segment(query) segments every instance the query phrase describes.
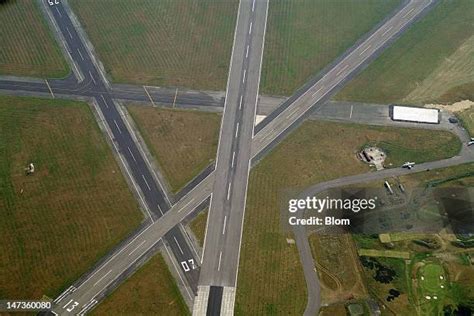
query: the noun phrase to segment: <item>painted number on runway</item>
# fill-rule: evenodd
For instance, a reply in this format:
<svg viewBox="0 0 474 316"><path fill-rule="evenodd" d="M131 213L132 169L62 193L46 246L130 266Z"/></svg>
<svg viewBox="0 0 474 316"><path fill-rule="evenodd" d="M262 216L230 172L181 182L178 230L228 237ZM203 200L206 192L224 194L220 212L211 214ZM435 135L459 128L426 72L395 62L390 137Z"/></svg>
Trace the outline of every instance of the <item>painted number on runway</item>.
<svg viewBox="0 0 474 316"><path fill-rule="evenodd" d="M181 265L184 271L187 272L191 270L193 270L197 268L193 259L189 259L189 260L181 262Z"/></svg>
<svg viewBox="0 0 474 316"><path fill-rule="evenodd" d="M56 5L60 3L59 0L48 0L48 4L51 6Z"/></svg>
<svg viewBox="0 0 474 316"><path fill-rule="evenodd" d="M79 304L79 303L75 301L71 300L67 303L67 304L63 306L64 309L65 307L68 312L72 312L76 306L77 307ZM67 307L68 306L70 307Z"/></svg>

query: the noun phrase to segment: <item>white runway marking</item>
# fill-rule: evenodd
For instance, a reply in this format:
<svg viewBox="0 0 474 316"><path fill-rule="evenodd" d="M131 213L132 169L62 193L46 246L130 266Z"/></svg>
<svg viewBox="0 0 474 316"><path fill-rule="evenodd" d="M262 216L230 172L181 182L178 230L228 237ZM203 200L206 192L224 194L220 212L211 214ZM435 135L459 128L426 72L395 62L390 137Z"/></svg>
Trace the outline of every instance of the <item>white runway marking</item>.
<svg viewBox="0 0 474 316"><path fill-rule="evenodd" d="M178 213L182 211L183 210L195 200L193 199L191 200L182 207L178 212Z"/></svg>
<svg viewBox="0 0 474 316"><path fill-rule="evenodd" d="M368 50L371 46L372 45L368 45L359 55L360 56Z"/></svg>
<svg viewBox="0 0 474 316"><path fill-rule="evenodd" d="M109 108L108 104L105 99L103 95L101 95L101 97L103 101L107 108Z"/></svg>
<svg viewBox="0 0 474 316"><path fill-rule="evenodd" d="M351 105L350 114L349 118L351 119L352 118L353 110L353 105Z"/></svg>
<svg viewBox="0 0 474 316"><path fill-rule="evenodd" d="M145 240L142 242L129 253L129 256L133 253L147 241Z"/></svg>
<svg viewBox="0 0 474 316"><path fill-rule="evenodd" d="M144 176L143 174L142 177L149 191L151 191L151 189L147 181Z"/></svg>
<svg viewBox="0 0 474 316"><path fill-rule="evenodd" d="M336 76L338 76L345 71L346 68L347 70L348 65L346 65L336 73Z"/></svg>
<svg viewBox="0 0 474 316"><path fill-rule="evenodd" d="M90 76L94 84L95 86L96 84L96 82L90 70L89 72Z"/></svg>
<svg viewBox="0 0 474 316"><path fill-rule="evenodd" d="M246 78L246 69L244 69L242 82L244 83Z"/></svg>
<svg viewBox="0 0 474 316"><path fill-rule="evenodd" d="M120 134L122 133L122 132L119 126L118 127L118 122L117 124L116 120L114 120L114 123L116 127Z"/></svg>
<svg viewBox="0 0 474 316"><path fill-rule="evenodd" d="M231 167L232 169L234 167L235 155L235 150L233 153Z"/></svg>
<svg viewBox="0 0 474 316"><path fill-rule="evenodd" d="M94 284L93 286L97 285L97 284L103 280L106 276L112 272L112 270L110 270L103 276L95 283Z"/></svg>
<svg viewBox="0 0 474 316"><path fill-rule="evenodd" d="M62 15L59 10L57 6L55 8L57 12L58 13L60 18L62 17Z"/></svg>
<svg viewBox="0 0 474 316"><path fill-rule="evenodd" d="M77 50L82 60L84 60L84 58L79 48Z"/></svg>
<svg viewBox="0 0 474 316"><path fill-rule="evenodd" d="M225 216L224 219L223 229L222 234L224 235L226 230L227 216Z"/></svg>
<svg viewBox="0 0 474 316"><path fill-rule="evenodd" d="M185 254L184 253L176 238L177 237L173 237L175 241L175 242L177 245L181 253L181 254Z"/></svg>
<svg viewBox="0 0 474 316"><path fill-rule="evenodd" d="M246 58L248 58L249 50L249 45L247 45L246 52Z"/></svg>
<svg viewBox="0 0 474 316"><path fill-rule="evenodd" d="M311 97L314 97L317 93L323 89L323 87L321 87L311 95L313 96Z"/></svg>
<svg viewBox="0 0 474 316"><path fill-rule="evenodd" d="M160 206L158 204L157 207L160 212L162 216L164 215L162 211Z"/></svg>
<svg viewBox="0 0 474 316"><path fill-rule="evenodd" d="M249 29L249 34L253 33L252 32L253 21L252 23L251 21Z"/></svg>
<svg viewBox="0 0 474 316"><path fill-rule="evenodd" d="M151 96L145 86L143 86L144 89L147 95L153 106L155 106L155 104Z"/></svg>
<svg viewBox="0 0 474 316"><path fill-rule="evenodd" d="M392 26L386 30L382 35L383 36L384 36L394 27Z"/></svg>
<svg viewBox="0 0 474 316"><path fill-rule="evenodd" d="M404 18L408 16L414 9L413 7L412 9L407 12L402 18Z"/></svg>
<svg viewBox="0 0 474 316"><path fill-rule="evenodd" d="M45 82L51 94L53 99L55 98L55 96L53 92L47 79L45 79Z"/></svg>
<svg viewBox="0 0 474 316"><path fill-rule="evenodd" d="M239 110L241 110L242 106L243 96L241 95L240 99Z"/></svg>
<svg viewBox="0 0 474 316"><path fill-rule="evenodd" d="M72 39L72 34L67 26L66 29L70 38Z"/></svg>
<svg viewBox="0 0 474 316"><path fill-rule="evenodd" d="M219 256L218 267L218 271L220 271L221 262L222 256L222 251L221 251Z"/></svg>
<svg viewBox="0 0 474 316"><path fill-rule="evenodd" d="M253 0L252 7L252 12L254 12L255 6L255 0Z"/></svg>
<svg viewBox="0 0 474 316"><path fill-rule="evenodd" d="M230 198L230 196L231 190L232 182L229 182L228 190L227 195L227 200L231 199Z"/></svg>
<svg viewBox="0 0 474 316"><path fill-rule="evenodd" d="M136 162L135 156L133 154L130 148L128 146L127 148L129 152L132 157L132 159Z"/></svg>

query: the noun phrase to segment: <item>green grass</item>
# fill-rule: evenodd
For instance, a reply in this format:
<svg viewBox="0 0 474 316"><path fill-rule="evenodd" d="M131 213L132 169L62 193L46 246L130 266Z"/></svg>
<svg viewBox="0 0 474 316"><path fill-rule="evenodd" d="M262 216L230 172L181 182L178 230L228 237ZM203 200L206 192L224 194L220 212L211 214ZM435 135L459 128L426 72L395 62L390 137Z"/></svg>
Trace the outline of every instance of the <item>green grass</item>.
<svg viewBox="0 0 474 316"><path fill-rule="evenodd" d="M142 215L134 198L130 192L118 166L96 123L88 104L70 101L0 96L0 218L0 254L0 298L27 299L41 298L45 294L53 298L73 282L137 226L142 221ZM28 177L25 173L25 166L33 161L36 171Z"/></svg>
<svg viewBox="0 0 474 316"><path fill-rule="evenodd" d="M66 76L69 70L60 50L52 35L39 7L37 1L23 0L9 1L0 3L0 41L1 45L0 54L0 74L5 75L16 75L21 76L57 78Z"/></svg>
<svg viewBox="0 0 474 316"><path fill-rule="evenodd" d="M336 96L336 99L369 102L386 103L401 102L453 54L467 40L474 35L474 6L471 1L461 0L444 0L420 21L415 24L375 61ZM444 91L432 91L431 96L436 99L436 96L444 93ZM449 89L449 85L444 85L439 89ZM472 59L472 55L465 57Z"/></svg>
<svg viewBox="0 0 474 316"><path fill-rule="evenodd" d="M198 241L201 247L204 245L205 233L206 229L208 210L200 212L192 221L191 221L189 225L194 234Z"/></svg>
<svg viewBox="0 0 474 316"><path fill-rule="evenodd" d="M369 31L380 21L402 2L398 0L381 1L377 0L342 0L338 1L326 0L271 0L269 7L268 19L263 64L261 89L263 93L278 95L290 95L310 78L315 75L350 47L363 35Z"/></svg>
<svg viewBox="0 0 474 316"><path fill-rule="evenodd" d="M445 272L442 266L436 263L429 262L419 269L417 277L418 284L417 289L418 295L417 299L419 303L419 307L423 314L438 315L441 311L443 307L443 301L445 298L449 285L447 281ZM439 278L443 276L443 280ZM430 296L430 299L426 298Z"/></svg>
<svg viewBox="0 0 474 316"><path fill-rule="evenodd" d="M238 1L232 0L223 1L217 0L110 0L106 1L86 0L72 0L71 4L85 29L106 69L113 81L162 86L178 86L196 89L225 90L232 45Z"/></svg>
<svg viewBox="0 0 474 316"><path fill-rule="evenodd" d="M133 275L98 306L92 313L94 315L162 315L162 314L179 316L190 314L186 305L182 298L178 288L162 256L159 254L152 258L138 271Z"/></svg>
<svg viewBox="0 0 474 316"><path fill-rule="evenodd" d="M254 168L250 175L239 271L236 304L236 315L279 314L286 315L290 314L299 315L304 312L306 301L306 287L295 244L287 244L288 233L284 231L280 222L280 208L286 193L298 191L310 185L344 176L368 172L370 167L356 159L355 153L367 142L375 141L379 142L384 141L415 150L435 150L441 158L446 154L439 150L435 140L443 138L444 132L381 127L371 127L363 125L316 121L308 121L290 135Z"/></svg>
<svg viewBox="0 0 474 316"><path fill-rule="evenodd" d="M468 132L471 137L474 137L474 106L471 106L471 108L458 113L458 117L459 117L464 127Z"/></svg>
<svg viewBox="0 0 474 316"><path fill-rule="evenodd" d="M216 155L221 117L218 113L164 109L132 105L127 108L135 121L144 139L158 163L173 192L177 192L197 175L215 159Z"/></svg>

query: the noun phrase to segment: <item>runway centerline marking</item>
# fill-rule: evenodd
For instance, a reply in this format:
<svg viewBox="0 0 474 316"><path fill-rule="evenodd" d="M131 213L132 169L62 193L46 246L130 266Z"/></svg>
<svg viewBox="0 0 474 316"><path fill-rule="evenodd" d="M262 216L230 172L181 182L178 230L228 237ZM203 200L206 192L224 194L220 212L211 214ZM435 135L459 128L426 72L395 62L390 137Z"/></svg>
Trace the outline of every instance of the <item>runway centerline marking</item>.
<svg viewBox="0 0 474 316"><path fill-rule="evenodd" d="M220 251L219 259L218 264L218 271L220 271L221 262L222 256L222 251Z"/></svg>
<svg viewBox="0 0 474 316"><path fill-rule="evenodd" d="M161 209L161 208L157 203L157 207L163 217L164 214Z"/></svg>
<svg viewBox="0 0 474 316"><path fill-rule="evenodd" d="M82 60L84 60L84 58L79 48L77 50Z"/></svg>
<svg viewBox="0 0 474 316"><path fill-rule="evenodd" d="M112 269L110 270L104 275L95 283L94 284L93 286L95 286L100 282L109 274L112 272Z"/></svg>
<svg viewBox="0 0 474 316"><path fill-rule="evenodd" d="M231 199L230 198L230 196L231 190L232 182L229 182L228 190L227 195L227 200Z"/></svg>
<svg viewBox="0 0 474 316"><path fill-rule="evenodd" d="M120 134L122 133L122 132L119 126L118 125L118 124L115 119L113 120L116 127Z"/></svg>
<svg viewBox="0 0 474 316"><path fill-rule="evenodd" d="M248 58L249 50L249 45L247 45L246 52L246 58Z"/></svg>
<svg viewBox="0 0 474 316"><path fill-rule="evenodd" d="M73 38L72 34L67 26L66 29L70 38L72 39Z"/></svg>
<svg viewBox="0 0 474 316"><path fill-rule="evenodd" d="M251 21L249 29L249 34L253 33L252 32L253 21L252 23Z"/></svg>
<svg viewBox="0 0 474 316"><path fill-rule="evenodd" d="M237 138L239 129L239 122L238 122L236 127L235 138Z"/></svg>
<svg viewBox="0 0 474 316"><path fill-rule="evenodd" d="M389 26L391 27L387 29L382 35L383 36L385 36L393 27L394 26Z"/></svg>
<svg viewBox="0 0 474 316"><path fill-rule="evenodd" d="M143 241L129 253L129 256L132 254L147 241L145 240Z"/></svg>
<svg viewBox="0 0 474 316"><path fill-rule="evenodd" d="M62 15L59 10L57 6L55 8L57 12L58 13L60 18L62 18Z"/></svg>
<svg viewBox="0 0 474 316"><path fill-rule="evenodd" d="M360 56L368 50L371 46L372 45L368 45L359 55Z"/></svg>
<svg viewBox="0 0 474 316"><path fill-rule="evenodd" d="M241 95L240 99L239 110L241 110L242 106L243 96Z"/></svg>
<svg viewBox="0 0 474 316"><path fill-rule="evenodd" d="M128 150L133 160L136 162L135 156L133 154L130 148L131 147L127 147Z"/></svg>
<svg viewBox="0 0 474 316"><path fill-rule="evenodd" d="M347 69L348 65L344 65L344 67L337 72L336 75L337 76L338 76L342 73Z"/></svg>
<svg viewBox="0 0 474 316"><path fill-rule="evenodd" d="M173 236L174 239L176 244L177 244L178 247L181 253L181 254L185 254L184 253L180 245L175 236Z"/></svg>
<svg viewBox="0 0 474 316"><path fill-rule="evenodd" d="M142 173L142 177L149 191L151 191L151 188L148 183L146 179Z"/></svg>
<svg viewBox="0 0 474 316"><path fill-rule="evenodd" d="M101 97L107 108L109 108L108 104L105 99L103 95L101 95Z"/></svg>
<svg viewBox="0 0 474 316"><path fill-rule="evenodd" d="M255 6L255 0L253 0L252 7L252 12L254 12Z"/></svg>
<svg viewBox="0 0 474 316"><path fill-rule="evenodd" d="M227 216L225 216L224 219L223 229L222 234L224 235L226 230L227 218Z"/></svg>
<svg viewBox="0 0 474 316"><path fill-rule="evenodd" d="M178 213L182 211L183 210L195 200L193 199L191 200L182 207L178 212Z"/></svg>
<svg viewBox="0 0 474 316"><path fill-rule="evenodd" d="M233 168L234 167L235 155L235 150L233 153L231 167Z"/></svg>
<svg viewBox="0 0 474 316"><path fill-rule="evenodd" d="M321 87L311 95L313 96L311 97L314 97L317 93L323 89L323 87Z"/></svg>
<svg viewBox="0 0 474 316"><path fill-rule="evenodd" d="M244 83L246 78L246 69L244 69L242 82Z"/></svg>

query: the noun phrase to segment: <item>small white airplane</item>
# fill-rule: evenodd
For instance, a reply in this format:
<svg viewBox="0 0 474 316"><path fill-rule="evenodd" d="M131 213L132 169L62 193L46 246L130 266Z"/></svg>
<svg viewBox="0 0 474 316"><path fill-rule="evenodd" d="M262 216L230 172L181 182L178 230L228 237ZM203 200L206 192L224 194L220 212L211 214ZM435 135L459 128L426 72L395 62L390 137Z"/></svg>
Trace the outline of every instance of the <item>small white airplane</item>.
<svg viewBox="0 0 474 316"><path fill-rule="evenodd" d="M474 141L471 137L471 141L470 141L466 144L469 146L474 145Z"/></svg>
<svg viewBox="0 0 474 316"><path fill-rule="evenodd" d="M405 162L402 166L402 168L406 168L411 169L414 167L415 163L416 162Z"/></svg>

